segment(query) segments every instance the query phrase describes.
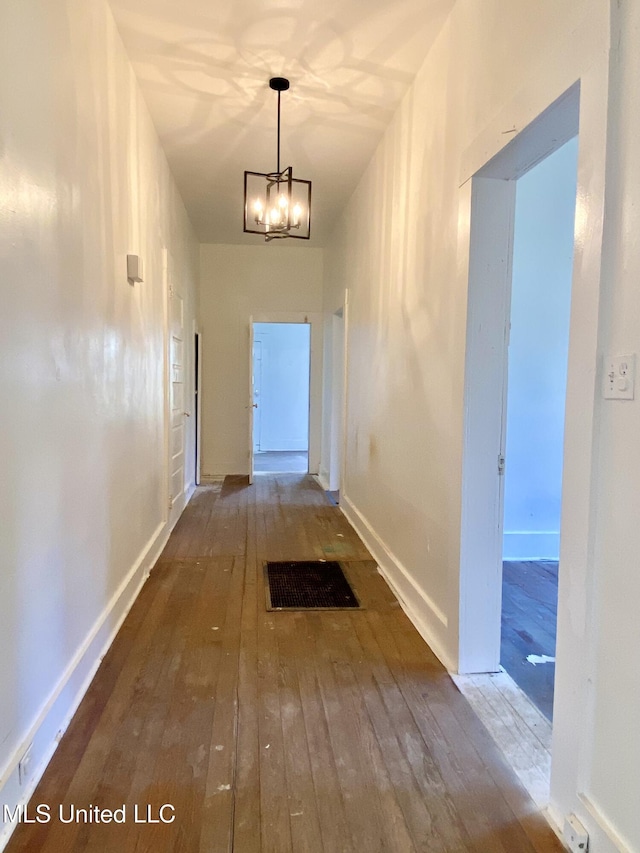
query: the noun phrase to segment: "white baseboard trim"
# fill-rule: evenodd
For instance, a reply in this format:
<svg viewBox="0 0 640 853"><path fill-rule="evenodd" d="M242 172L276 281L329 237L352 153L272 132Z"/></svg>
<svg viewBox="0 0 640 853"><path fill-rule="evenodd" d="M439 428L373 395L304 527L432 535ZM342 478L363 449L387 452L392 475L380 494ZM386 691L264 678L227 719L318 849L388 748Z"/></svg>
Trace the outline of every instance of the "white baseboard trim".
<svg viewBox="0 0 640 853"><path fill-rule="evenodd" d="M329 476L327 471L321 470L316 476L318 481L320 485L325 491L329 491Z"/></svg>
<svg viewBox="0 0 640 853"><path fill-rule="evenodd" d="M72 718L89 687L102 660L107 652L168 540L172 529L163 521L158 526L142 550L138 558L113 595L68 666L21 743L7 763L0 776L0 802L13 813L16 807L24 807L32 795ZM19 763L30 746L31 752L28 776L22 785L19 779ZM0 834L0 852L4 849L17 823L2 823ZM195 486L191 486L185 496L185 507L195 490Z"/></svg>
<svg viewBox="0 0 640 853"><path fill-rule="evenodd" d="M356 507L347 495L341 493L340 502L340 509L358 534L376 561L380 572L396 596L403 610L427 644L450 673L456 670L456 665L444 648L434 627L434 622L443 628L448 628L448 618L418 585L405 567L395 556L373 529L365 517Z"/></svg>
<svg viewBox="0 0 640 853"><path fill-rule="evenodd" d="M588 812L582 813L577 809L577 815L589 832L589 848L606 853L633 853L634 847L627 839L622 836L612 822L595 802L584 793L578 795Z"/></svg>
<svg viewBox="0 0 640 853"><path fill-rule="evenodd" d="M309 446L308 437L301 439L291 438L276 442L278 446L261 446L259 451L255 451L256 453L263 452L309 452Z"/></svg>
<svg viewBox="0 0 640 853"><path fill-rule="evenodd" d="M572 810L589 833L589 850L593 850L599 853L634 853L635 848L625 839L618 832L593 802L583 793L578 793L578 805ZM566 816L558 805L552 801L545 812L545 816L560 839L563 840L562 830Z"/></svg>
<svg viewBox="0 0 640 853"><path fill-rule="evenodd" d="M505 531L503 535L503 559L516 561L525 560L558 560L559 555L560 533L556 531Z"/></svg>

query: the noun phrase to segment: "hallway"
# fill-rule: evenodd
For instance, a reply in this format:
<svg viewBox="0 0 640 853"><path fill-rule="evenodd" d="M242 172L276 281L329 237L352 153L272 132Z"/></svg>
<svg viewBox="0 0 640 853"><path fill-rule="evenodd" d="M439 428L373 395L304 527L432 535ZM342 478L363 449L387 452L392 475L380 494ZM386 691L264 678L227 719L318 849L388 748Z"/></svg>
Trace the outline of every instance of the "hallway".
<svg viewBox="0 0 640 853"><path fill-rule="evenodd" d="M414 630L346 520L308 475L265 475L248 488L245 478L226 477L224 483L198 488L107 656L30 803L51 805L51 823L18 826L7 851L59 851L223 853L345 851L518 853L561 850L560 844L502 760L498 750L444 670ZM363 611L265 612L262 561L267 560L341 559L364 607ZM67 816L71 807L127 808L126 823L63 824L57 819L59 803ZM174 823L134 823L134 803L145 813L168 803L176 809Z"/></svg>

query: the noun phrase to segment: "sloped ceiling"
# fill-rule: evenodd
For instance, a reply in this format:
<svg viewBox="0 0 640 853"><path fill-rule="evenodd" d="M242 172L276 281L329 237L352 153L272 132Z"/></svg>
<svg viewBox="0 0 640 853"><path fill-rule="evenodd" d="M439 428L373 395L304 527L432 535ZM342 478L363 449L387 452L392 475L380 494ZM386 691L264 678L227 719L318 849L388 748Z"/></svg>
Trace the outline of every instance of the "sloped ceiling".
<svg viewBox="0 0 640 853"><path fill-rule="evenodd" d="M201 242L260 243L263 238L242 233L243 170L270 171L275 169L277 95L267 86L270 76L287 76L292 86L282 97L282 164L292 165L295 177L313 180L312 235L309 245L322 246L367 165L385 128L456 1L450 0L264 0L110 0L113 12L190 216Z"/></svg>

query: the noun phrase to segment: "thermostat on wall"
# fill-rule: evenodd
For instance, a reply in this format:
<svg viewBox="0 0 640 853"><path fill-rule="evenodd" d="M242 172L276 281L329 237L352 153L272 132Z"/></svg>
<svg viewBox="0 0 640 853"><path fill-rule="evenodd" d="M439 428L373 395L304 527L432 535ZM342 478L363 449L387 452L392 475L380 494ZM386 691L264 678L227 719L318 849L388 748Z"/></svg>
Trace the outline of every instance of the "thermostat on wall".
<svg viewBox="0 0 640 853"><path fill-rule="evenodd" d="M143 264L142 259L139 255L129 254L127 256L127 277L130 283L139 282L143 282Z"/></svg>

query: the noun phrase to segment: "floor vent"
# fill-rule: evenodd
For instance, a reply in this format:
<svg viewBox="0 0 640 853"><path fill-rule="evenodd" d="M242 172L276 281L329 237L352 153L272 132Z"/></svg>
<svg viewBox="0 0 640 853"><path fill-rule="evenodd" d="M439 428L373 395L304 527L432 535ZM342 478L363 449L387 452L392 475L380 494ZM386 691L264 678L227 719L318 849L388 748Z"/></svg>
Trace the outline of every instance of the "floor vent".
<svg viewBox="0 0 640 853"><path fill-rule="evenodd" d="M287 562L267 562L265 569L265 585L268 610L293 610L352 609L360 607L358 600L345 576L339 563L335 561L291 561Z"/></svg>

